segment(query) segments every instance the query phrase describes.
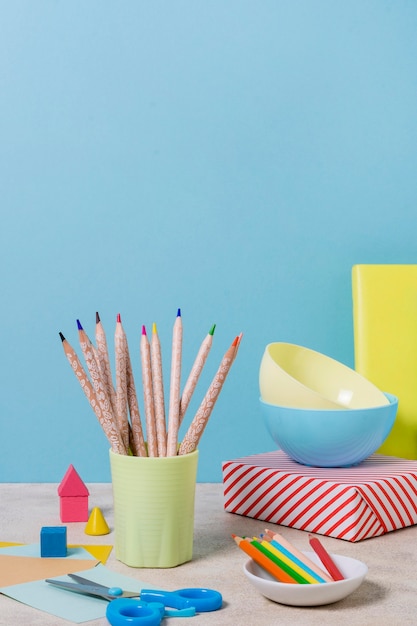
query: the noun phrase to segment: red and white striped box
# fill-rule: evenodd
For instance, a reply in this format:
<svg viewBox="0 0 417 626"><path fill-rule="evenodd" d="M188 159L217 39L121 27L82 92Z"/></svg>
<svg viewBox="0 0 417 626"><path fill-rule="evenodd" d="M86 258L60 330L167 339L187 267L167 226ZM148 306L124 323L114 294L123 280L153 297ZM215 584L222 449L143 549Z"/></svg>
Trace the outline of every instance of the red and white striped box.
<svg viewBox="0 0 417 626"><path fill-rule="evenodd" d="M393 530L417 524L417 461L375 454L357 466L346 468L321 468L304 466L291 460L282 450L266 453L223 462L224 508L229 512L353 542L382 535Z"/></svg>

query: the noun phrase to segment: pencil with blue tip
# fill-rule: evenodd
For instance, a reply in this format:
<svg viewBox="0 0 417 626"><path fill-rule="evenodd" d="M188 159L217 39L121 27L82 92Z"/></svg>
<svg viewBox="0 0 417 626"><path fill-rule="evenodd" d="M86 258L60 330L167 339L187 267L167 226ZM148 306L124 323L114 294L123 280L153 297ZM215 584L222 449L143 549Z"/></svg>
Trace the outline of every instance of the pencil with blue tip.
<svg viewBox="0 0 417 626"><path fill-rule="evenodd" d="M176 456L177 452L179 423L180 397L181 372L182 356L182 343L183 331L181 314L181 310L178 309L176 318L173 329L171 368L169 405L167 442L167 456Z"/></svg>

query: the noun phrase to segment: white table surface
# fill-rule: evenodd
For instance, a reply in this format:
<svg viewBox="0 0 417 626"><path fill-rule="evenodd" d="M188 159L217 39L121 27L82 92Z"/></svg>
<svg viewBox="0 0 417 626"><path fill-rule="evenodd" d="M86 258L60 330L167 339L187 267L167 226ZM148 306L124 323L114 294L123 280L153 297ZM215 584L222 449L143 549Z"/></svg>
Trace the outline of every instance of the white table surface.
<svg viewBox="0 0 417 626"><path fill-rule="evenodd" d="M221 484L198 484L196 492L194 554L192 561L172 569L136 569L128 567L116 560L113 550L106 565L110 569L169 590L190 586L204 586L220 590L224 599L224 606L219 612L202 614L192 618L168 618L162 623L167 626L197 625L226 626L314 625L349 626L402 626L406 624L417 624L417 526L406 528L357 543L351 543L327 537L323 540L328 551L362 560L368 565L369 572L362 586L346 599L332 605L310 608L297 608L276 604L260 595L248 582L241 569L247 557L237 547L231 538L231 533L250 536L261 533L265 526L264 522L227 513L223 508L223 488ZM61 525L59 517L59 503L56 484L0 484L0 541L38 543L41 526ZM100 507L112 532L102 537L91 537L84 533L85 523L67 523L67 544L114 544L111 484L88 484L90 509L95 506ZM0 624L6 626L36 625L41 626L68 626L71 622L49 615L0 594ZM293 544L302 549L309 549L307 533L267 524L283 533ZM84 622L87 626L107 626L107 619Z"/></svg>

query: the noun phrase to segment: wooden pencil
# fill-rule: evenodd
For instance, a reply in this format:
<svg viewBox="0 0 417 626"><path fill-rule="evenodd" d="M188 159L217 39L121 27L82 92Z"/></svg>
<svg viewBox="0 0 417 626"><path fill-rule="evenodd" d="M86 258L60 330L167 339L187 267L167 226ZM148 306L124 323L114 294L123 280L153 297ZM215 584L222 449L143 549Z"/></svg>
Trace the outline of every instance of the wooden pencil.
<svg viewBox="0 0 417 626"><path fill-rule="evenodd" d="M177 452L179 423L181 368L182 354L182 336L183 334L181 312L178 308L173 330L171 367L170 388L168 423L167 444L167 456L176 456Z"/></svg>
<svg viewBox="0 0 417 626"><path fill-rule="evenodd" d="M202 343L200 347L181 395L180 406L180 412L179 419L181 424L193 394L197 385L198 381L207 359L212 346L214 330L216 325L214 324L209 331Z"/></svg>
<svg viewBox="0 0 417 626"><path fill-rule="evenodd" d="M104 420L112 421L116 427L117 423L116 415L114 411L103 380L99 364L98 353L95 347L89 338L80 321L77 318L77 325L80 345L87 367L94 390L102 412ZM124 445L126 452L129 449Z"/></svg>
<svg viewBox="0 0 417 626"><path fill-rule="evenodd" d="M151 351L151 362L152 380L154 404L157 443L158 447L158 455L162 457L166 457L166 427L165 404L163 378L162 355L161 347L156 325L154 322L152 328Z"/></svg>
<svg viewBox="0 0 417 626"><path fill-rule="evenodd" d="M117 314L116 326L114 338L115 343L116 377L116 395L117 417L119 427L125 448L128 448L129 444L128 402L127 395L127 362L126 355L127 345L124 330L122 326L120 314Z"/></svg>
<svg viewBox="0 0 417 626"><path fill-rule="evenodd" d="M95 334L97 358L103 384L106 390L106 392L111 404L113 414L116 415L116 395L113 383L110 364L107 340L104 328L98 312L96 312L96 319Z"/></svg>
<svg viewBox="0 0 417 626"><path fill-rule="evenodd" d="M126 454L126 450L123 444L117 425L111 420L104 419L97 397L89 379L78 357L73 349L62 333L59 333L64 351L71 367L83 390L109 442L113 451L119 454Z"/></svg>
<svg viewBox="0 0 417 626"><path fill-rule="evenodd" d="M127 399L130 418L129 439L130 445L133 455L138 456L147 456L147 451L143 431L135 384L134 379L129 352L127 352L126 374L127 384Z"/></svg>
<svg viewBox="0 0 417 626"><path fill-rule="evenodd" d="M236 337L229 348L226 352L204 398L187 431L180 445L178 453L180 455L186 454L194 451L197 447L211 414L218 397L235 358L235 353L238 343L238 337Z"/></svg>
<svg viewBox="0 0 417 626"><path fill-rule="evenodd" d="M148 448L148 456L153 457L158 457L158 446L156 432L152 378L151 364L150 347L145 327L143 324L140 344L140 348L142 371L142 381L144 400L146 427L146 432Z"/></svg>

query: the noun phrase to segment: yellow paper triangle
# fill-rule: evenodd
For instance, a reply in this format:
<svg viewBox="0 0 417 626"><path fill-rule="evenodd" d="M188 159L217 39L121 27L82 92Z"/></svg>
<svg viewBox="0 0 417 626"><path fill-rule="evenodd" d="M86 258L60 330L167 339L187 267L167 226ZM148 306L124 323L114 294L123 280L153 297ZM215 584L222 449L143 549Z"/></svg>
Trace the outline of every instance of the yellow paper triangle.
<svg viewBox="0 0 417 626"><path fill-rule="evenodd" d="M68 548L74 548L79 547L83 548L91 554L94 558L99 560L104 565L108 559L111 552L114 546L108 545L69 545Z"/></svg>

